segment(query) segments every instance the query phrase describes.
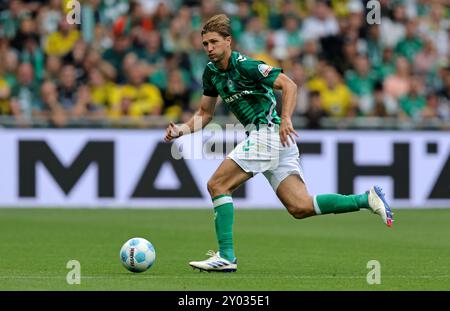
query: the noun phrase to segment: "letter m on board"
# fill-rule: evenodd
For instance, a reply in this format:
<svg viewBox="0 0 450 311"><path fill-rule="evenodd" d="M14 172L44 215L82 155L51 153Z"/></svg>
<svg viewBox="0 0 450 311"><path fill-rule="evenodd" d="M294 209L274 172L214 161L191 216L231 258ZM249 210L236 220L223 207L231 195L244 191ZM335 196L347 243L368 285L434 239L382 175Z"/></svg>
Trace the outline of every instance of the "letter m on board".
<svg viewBox="0 0 450 311"><path fill-rule="evenodd" d="M68 195L89 166L94 162L97 166L97 189L98 197L114 197L114 142L108 141L88 141L70 165L64 166L46 142L39 140L21 140L19 143L19 186L19 197L36 197L36 164L41 162L65 194Z"/></svg>

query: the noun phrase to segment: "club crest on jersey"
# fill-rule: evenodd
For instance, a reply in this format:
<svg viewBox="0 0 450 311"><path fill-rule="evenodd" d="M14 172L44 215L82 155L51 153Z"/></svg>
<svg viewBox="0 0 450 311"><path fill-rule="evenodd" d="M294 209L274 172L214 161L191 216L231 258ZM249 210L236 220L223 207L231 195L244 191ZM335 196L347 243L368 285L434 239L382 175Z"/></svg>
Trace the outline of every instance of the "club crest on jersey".
<svg viewBox="0 0 450 311"><path fill-rule="evenodd" d="M259 64L258 67L258 69L263 76L266 77L267 77L270 72L271 71L273 67L266 64Z"/></svg>
<svg viewBox="0 0 450 311"><path fill-rule="evenodd" d="M234 84L232 80L230 79L228 79L227 84L227 85L230 90L230 91L234 90Z"/></svg>

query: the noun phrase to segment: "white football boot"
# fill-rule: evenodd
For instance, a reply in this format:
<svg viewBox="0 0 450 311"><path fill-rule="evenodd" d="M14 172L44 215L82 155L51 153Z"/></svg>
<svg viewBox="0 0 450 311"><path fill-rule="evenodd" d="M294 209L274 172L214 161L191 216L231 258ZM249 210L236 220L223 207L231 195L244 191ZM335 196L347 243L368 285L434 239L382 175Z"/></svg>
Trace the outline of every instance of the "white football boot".
<svg viewBox="0 0 450 311"><path fill-rule="evenodd" d="M219 252L215 252L210 250L205 254L211 257L207 259L202 261L195 261L189 262L189 265L195 269L199 269L200 271L215 272L236 272L237 268L237 261L235 258L232 262L221 257Z"/></svg>
<svg viewBox="0 0 450 311"><path fill-rule="evenodd" d="M377 186L373 186L368 192L368 199L369 205L373 212L374 213L380 215L384 223L389 227L391 227L393 223L393 214L388 204L385 199L384 194L381 188Z"/></svg>

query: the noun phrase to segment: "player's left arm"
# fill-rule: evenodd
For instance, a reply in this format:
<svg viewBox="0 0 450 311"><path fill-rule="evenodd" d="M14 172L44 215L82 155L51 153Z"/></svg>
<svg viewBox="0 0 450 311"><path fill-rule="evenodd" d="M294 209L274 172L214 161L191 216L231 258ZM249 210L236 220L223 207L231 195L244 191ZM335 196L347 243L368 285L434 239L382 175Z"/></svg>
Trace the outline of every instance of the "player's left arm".
<svg viewBox="0 0 450 311"><path fill-rule="evenodd" d="M297 85L287 76L283 73L280 73L274 82L273 87L275 89L282 90L282 102L281 121L279 135L280 133L280 140L283 146L290 145L289 137L295 145L295 140L292 135L298 137L298 135L294 129L292 123L291 118L296 105L297 89Z"/></svg>

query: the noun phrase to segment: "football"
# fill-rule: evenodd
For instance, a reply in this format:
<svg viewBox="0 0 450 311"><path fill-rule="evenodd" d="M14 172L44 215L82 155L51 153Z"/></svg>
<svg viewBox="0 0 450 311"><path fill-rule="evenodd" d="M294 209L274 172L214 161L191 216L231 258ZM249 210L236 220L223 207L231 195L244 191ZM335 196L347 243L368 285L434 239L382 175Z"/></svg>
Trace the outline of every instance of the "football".
<svg viewBox="0 0 450 311"><path fill-rule="evenodd" d="M132 238L125 242L120 251L120 259L123 266L127 269L132 272L143 272L149 269L154 263L156 258L156 254L155 250L153 246L147 239L141 238L135 237L137 238Z"/></svg>

